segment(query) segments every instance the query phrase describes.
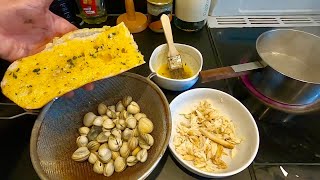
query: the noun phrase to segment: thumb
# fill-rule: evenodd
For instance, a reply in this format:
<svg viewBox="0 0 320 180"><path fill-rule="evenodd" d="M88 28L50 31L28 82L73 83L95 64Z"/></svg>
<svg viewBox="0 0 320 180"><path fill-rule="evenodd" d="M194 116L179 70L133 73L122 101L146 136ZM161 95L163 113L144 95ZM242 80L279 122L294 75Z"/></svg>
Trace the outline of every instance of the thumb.
<svg viewBox="0 0 320 180"><path fill-rule="evenodd" d="M55 36L61 36L69 32L73 31L77 29L78 28L66 20L52 13L51 12L52 16L52 29Z"/></svg>

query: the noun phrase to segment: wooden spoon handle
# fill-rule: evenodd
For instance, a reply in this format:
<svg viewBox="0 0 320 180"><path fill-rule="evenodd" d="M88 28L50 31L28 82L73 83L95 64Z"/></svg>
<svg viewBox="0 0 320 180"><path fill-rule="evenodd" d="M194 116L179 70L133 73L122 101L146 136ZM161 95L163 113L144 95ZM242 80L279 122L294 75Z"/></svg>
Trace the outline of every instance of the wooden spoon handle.
<svg viewBox="0 0 320 180"><path fill-rule="evenodd" d="M231 78L236 77L238 77L244 75L248 73L248 71L236 72L231 68L233 67L220 67L222 68L218 68L207 70L205 70L200 72L201 82L202 83L218 80Z"/></svg>
<svg viewBox="0 0 320 180"><path fill-rule="evenodd" d="M173 39L171 26L169 17L167 15L163 14L161 17L161 21L163 28L164 32L167 42L169 49L170 56L175 56L179 55L179 53L176 49L174 45Z"/></svg>

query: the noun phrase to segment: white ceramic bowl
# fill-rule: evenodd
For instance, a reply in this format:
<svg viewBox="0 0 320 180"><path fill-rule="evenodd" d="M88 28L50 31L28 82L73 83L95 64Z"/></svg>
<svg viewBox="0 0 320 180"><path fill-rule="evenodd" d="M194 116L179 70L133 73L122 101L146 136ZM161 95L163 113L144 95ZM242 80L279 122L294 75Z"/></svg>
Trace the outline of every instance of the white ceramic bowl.
<svg viewBox="0 0 320 180"><path fill-rule="evenodd" d="M175 98L170 104L172 119L172 127L171 136L169 142L169 147L175 158L186 168L192 172L201 176L211 178L227 177L238 173L248 167L254 159L257 153L259 145L259 134L257 126L254 119L251 114L244 105L240 103L237 99L226 93L215 89L199 88L184 92ZM201 100L208 100L212 103L214 107L220 110L224 114L232 120L236 128L236 135L245 139L238 145L236 145L237 153L233 159L223 156L223 160L228 164L228 168L214 173L209 173L196 168L190 162L183 160L179 154L175 150L173 139L176 134L176 129L177 125L184 117L178 114L191 112Z"/></svg>
<svg viewBox="0 0 320 180"><path fill-rule="evenodd" d="M175 46L180 53L180 54L184 53L189 55L194 58L190 59L182 59L191 69L193 72L193 76L189 78L185 79L172 79L162 76L158 74L151 79L162 88L174 91L182 91L190 88L197 82L199 73L201 71L203 63L203 59L201 54L197 49L193 47L188 45L175 43ZM150 58L149 65L150 71L156 73L157 71L161 65L167 63L167 59L168 49L167 44L163 44L159 46L153 51L153 52Z"/></svg>

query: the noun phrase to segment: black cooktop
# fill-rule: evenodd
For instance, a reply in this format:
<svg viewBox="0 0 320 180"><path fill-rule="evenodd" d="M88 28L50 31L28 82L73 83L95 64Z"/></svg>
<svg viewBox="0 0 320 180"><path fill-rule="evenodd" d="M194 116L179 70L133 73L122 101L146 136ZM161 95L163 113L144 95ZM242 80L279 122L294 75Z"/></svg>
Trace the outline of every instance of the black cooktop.
<svg viewBox="0 0 320 180"><path fill-rule="evenodd" d="M317 132L320 127L320 109L312 113L302 114L297 114L289 113L269 107L252 95L241 80L240 78L228 79L229 92L243 103L250 111L253 115L258 125L260 136L260 145L258 153L253 164L268 165L320 165L320 133ZM238 64L244 60L254 61L260 59L255 48L255 43L258 35L272 28L228 28L226 29L211 29L210 31L213 42L219 58L221 66L226 66ZM301 30L320 34L320 27L310 27L308 28L298 28Z"/></svg>

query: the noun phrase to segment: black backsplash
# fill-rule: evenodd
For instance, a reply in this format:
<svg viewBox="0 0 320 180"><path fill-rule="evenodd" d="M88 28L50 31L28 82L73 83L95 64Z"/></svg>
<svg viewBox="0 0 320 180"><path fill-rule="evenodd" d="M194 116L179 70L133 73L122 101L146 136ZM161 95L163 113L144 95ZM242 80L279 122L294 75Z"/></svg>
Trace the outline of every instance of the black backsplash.
<svg viewBox="0 0 320 180"><path fill-rule="evenodd" d="M110 14L121 14L125 12L125 0L106 0L107 12ZM147 13L147 0L134 0L135 8L136 11L144 13Z"/></svg>

